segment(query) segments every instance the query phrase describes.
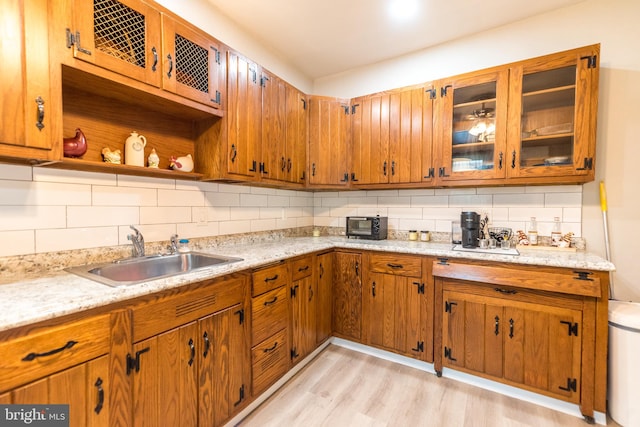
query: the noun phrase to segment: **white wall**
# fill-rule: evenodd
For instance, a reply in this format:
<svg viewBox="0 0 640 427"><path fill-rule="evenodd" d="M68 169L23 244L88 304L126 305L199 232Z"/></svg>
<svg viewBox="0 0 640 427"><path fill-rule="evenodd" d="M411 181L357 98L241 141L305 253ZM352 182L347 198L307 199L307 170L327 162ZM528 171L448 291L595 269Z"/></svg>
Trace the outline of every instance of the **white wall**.
<svg viewBox="0 0 640 427"><path fill-rule="evenodd" d="M337 75L319 79L314 84L314 93L342 97L353 97L386 89L425 82L465 72L591 44L601 43L601 64L597 142L596 181L583 186L582 217L582 233L590 250L605 257L602 216L599 201L599 181L604 180L608 194L609 222L612 259L618 270L612 275L616 291L615 298L640 301L640 269L635 258L640 238L640 145L638 135L638 101L640 97L640 56L637 45L640 38L640 0L589 0L582 3L442 45L417 53Z"/></svg>

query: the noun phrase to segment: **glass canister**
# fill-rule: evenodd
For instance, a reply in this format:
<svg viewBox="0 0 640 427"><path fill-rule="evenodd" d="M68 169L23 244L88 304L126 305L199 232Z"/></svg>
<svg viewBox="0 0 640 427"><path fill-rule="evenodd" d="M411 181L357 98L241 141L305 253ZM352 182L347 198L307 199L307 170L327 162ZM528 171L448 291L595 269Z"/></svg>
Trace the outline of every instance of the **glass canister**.
<svg viewBox="0 0 640 427"><path fill-rule="evenodd" d="M462 232L461 225L460 221L452 221L452 243L455 244L461 244L462 242Z"/></svg>

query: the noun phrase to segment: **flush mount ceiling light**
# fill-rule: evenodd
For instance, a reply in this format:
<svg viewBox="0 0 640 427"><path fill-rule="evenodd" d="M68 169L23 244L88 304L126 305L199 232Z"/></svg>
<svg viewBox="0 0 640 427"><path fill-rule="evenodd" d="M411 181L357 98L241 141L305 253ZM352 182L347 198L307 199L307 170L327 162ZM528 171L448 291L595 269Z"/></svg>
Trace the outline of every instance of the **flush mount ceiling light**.
<svg viewBox="0 0 640 427"><path fill-rule="evenodd" d="M418 10L418 0L390 0L388 9L391 17L396 20L401 21L406 21L415 16Z"/></svg>

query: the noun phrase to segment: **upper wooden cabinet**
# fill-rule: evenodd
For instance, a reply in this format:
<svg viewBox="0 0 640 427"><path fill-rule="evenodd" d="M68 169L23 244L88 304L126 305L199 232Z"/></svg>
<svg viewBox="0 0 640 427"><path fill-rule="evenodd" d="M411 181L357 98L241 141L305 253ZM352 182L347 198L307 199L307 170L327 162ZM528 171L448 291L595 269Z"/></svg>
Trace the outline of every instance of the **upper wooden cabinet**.
<svg viewBox="0 0 640 427"><path fill-rule="evenodd" d="M431 167L432 105L431 95L435 89L428 85L381 93L353 99L351 103L352 122L351 169L350 179L353 186L376 184L413 184L427 182L432 179Z"/></svg>
<svg viewBox="0 0 640 427"><path fill-rule="evenodd" d="M350 110L349 101L337 98L310 96L308 101L309 117L309 136L308 184L313 188L345 188L349 182L349 174L348 159L350 154L349 149Z"/></svg>
<svg viewBox="0 0 640 427"><path fill-rule="evenodd" d="M507 176L530 182L548 182L558 179L568 179L578 182L586 182L594 179L594 171L599 65L599 44L526 61L511 66L510 73L508 149L507 162Z"/></svg>
<svg viewBox="0 0 640 427"><path fill-rule="evenodd" d="M206 34L139 0L98 0L91 2L84 0L73 0L72 13L72 28L66 28L66 46L73 49L74 57L106 69L157 87L215 108L220 108L221 94L220 48L218 42Z"/></svg>
<svg viewBox="0 0 640 427"><path fill-rule="evenodd" d="M2 34L2 49L0 49L0 60L2 64L2 79L0 79L0 114L3 124L0 128L0 158L24 158L35 161L56 160L62 156L61 145L54 144L53 137L58 130L59 113L52 95L59 99L61 94L52 93L50 84L49 39L48 31L49 23L47 0L11 0L0 3L0 26L5 30Z"/></svg>

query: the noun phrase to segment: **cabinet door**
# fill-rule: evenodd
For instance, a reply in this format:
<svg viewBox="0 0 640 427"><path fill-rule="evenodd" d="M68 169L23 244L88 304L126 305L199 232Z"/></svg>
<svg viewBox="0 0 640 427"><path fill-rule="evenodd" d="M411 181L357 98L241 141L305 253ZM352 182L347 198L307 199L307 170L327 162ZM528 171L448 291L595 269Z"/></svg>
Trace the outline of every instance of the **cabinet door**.
<svg viewBox="0 0 640 427"><path fill-rule="evenodd" d="M4 29L2 37L2 49L0 49L0 61L2 65L2 79L0 79L0 115L3 121L0 131L0 157L18 157L45 160L53 160L61 157L61 145L53 141L55 117L55 103L51 97L49 64L48 19L48 2L44 0L32 0L28 1L10 0L0 3L0 26Z"/></svg>
<svg viewBox="0 0 640 427"><path fill-rule="evenodd" d="M239 304L200 320L199 325L199 339L200 343L198 356L200 361L199 374L199 426L209 426L222 425L246 399L244 383L248 384L246 377L249 367L245 366L246 344L246 326L243 307Z"/></svg>
<svg viewBox="0 0 640 427"><path fill-rule="evenodd" d="M311 186L321 186L331 188L340 188L348 185L349 178L347 161L350 117L349 113L350 109L348 101L337 99L311 96L308 101L309 107L309 144L308 181Z"/></svg>
<svg viewBox="0 0 640 427"><path fill-rule="evenodd" d="M286 85L286 147L285 151L286 155L286 173L285 177L286 181L294 183L304 184L307 179L306 167L307 163L308 129L307 105L308 105L307 97L301 92L290 85Z"/></svg>
<svg viewBox="0 0 640 427"><path fill-rule="evenodd" d="M332 306L333 268L333 253L325 253L317 256L315 269L316 285L316 343L319 344L323 342L331 336L332 328L331 322L332 314Z"/></svg>
<svg viewBox="0 0 640 427"><path fill-rule="evenodd" d="M438 154L435 163L437 167L436 176L437 181L443 183L454 180L474 180L500 178L505 176L506 121L507 115L508 83L508 68L504 70L449 79L441 82L438 103L438 111L435 123L439 125L438 137L435 143Z"/></svg>
<svg viewBox="0 0 640 427"><path fill-rule="evenodd" d="M593 159L595 154L595 125L597 112L598 62L599 50L597 46L585 48L526 61L511 68L508 146L508 176L537 178L566 176L593 177L594 171Z"/></svg>
<svg viewBox="0 0 640 427"><path fill-rule="evenodd" d="M229 50L227 60L227 106L225 119L227 123L227 153L226 166L227 174L233 177L254 180L258 175L259 148L261 143L261 91L258 66L233 52Z"/></svg>
<svg viewBox="0 0 640 427"><path fill-rule="evenodd" d="M158 87L161 83L162 73L161 48L161 25L160 12L147 4L139 0L96 0L92 2L84 0L73 0L73 19L75 28L69 30L67 37L67 46L72 47L74 57L112 71Z"/></svg>
<svg viewBox="0 0 640 427"><path fill-rule="evenodd" d="M356 253L342 252L335 252L334 264L334 271L335 277L333 291L333 329L337 335L360 340L361 337L362 299L362 268L361 255Z"/></svg>
<svg viewBox="0 0 640 427"><path fill-rule="evenodd" d="M109 389L108 381L109 377L109 356L103 356L88 362L81 364L19 388L7 394L7 403L20 404L69 404L69 425L73 427L100 427L109 425L109 407L108 403Z"/></svg>
<svg viewBox="0 0 640 427"><path fill-rule="evenodd" d="M259 168L261 179L281 181L286 181L286 177L287 173L286 164L287 155L286 150L286 84L283 80L272 74L263 71L261 78L262 92L262 134L261 157L259 163Z"/></svg>
<svg viewBox="0 0 640 427"><path fill-rule="evenodd" d="M390 174L389 153L389 113L390 94L381 94L357 98L352 101L352 145L351 155L352 159L351 182L355 185L388 183Z"/></svg>
<svg viewBox="0 0 640 427"><path fill-rule="evenodd" d="M316 292L312 275L311 274L303 278L292 282L291 289L292 328L291 361L295 363L301 360L315 349L316 343Z"/></svg>

